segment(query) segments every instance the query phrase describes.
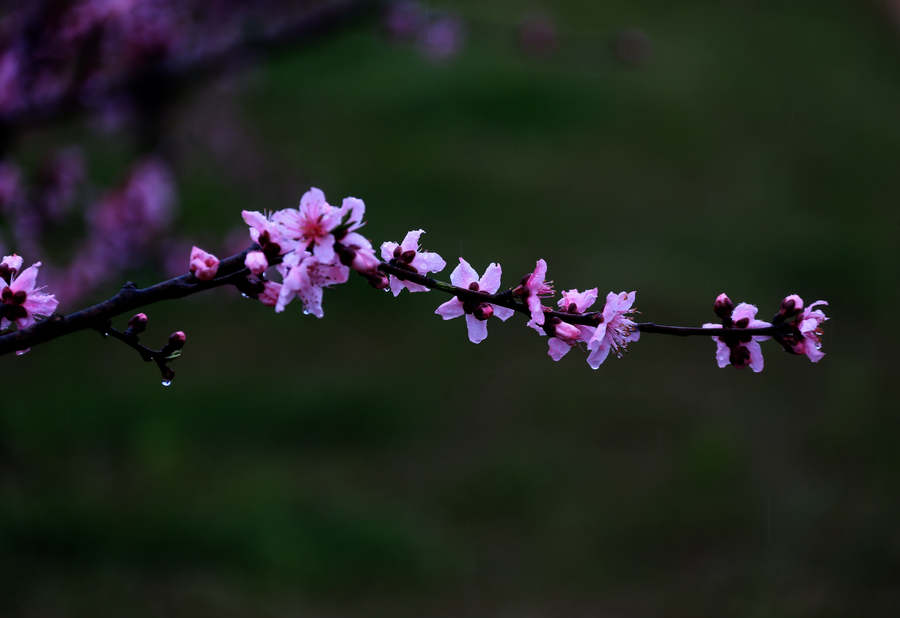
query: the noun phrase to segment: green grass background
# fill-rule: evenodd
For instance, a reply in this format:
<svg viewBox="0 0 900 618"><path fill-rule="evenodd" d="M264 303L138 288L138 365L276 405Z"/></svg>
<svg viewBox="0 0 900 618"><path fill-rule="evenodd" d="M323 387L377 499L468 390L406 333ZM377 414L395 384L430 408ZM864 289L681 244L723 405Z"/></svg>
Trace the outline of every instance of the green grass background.
<svg viewBox="0 0 900 618"><path fill-rule="evenodd" d="M696 326L711 319L716 294L756 304L767 320L787 293L828 301L824 359L818 366L765 343L763 373L716 368L712 341L648 336L592 372L576 350L557 364L523 320L491 321L486 342L469 344L462 320L444 323L434 313L440 294L378 294L358 279L325 294L325 318L319 321L292 305L280 316L229 291L150 307L149 345L181 328L188 338L173 387L161 388L156 371L118 343L84 332L2 360L0 496L0 615L43 616L896 616L900 608L900 469L896 325L900 215L900 42L886 12L866 2L557 2L552 5L564 42L559 58L533 61L514 51L513 28L529 5L518 1L443 3L471 20L468 46L453 62L435 65L409 49L385 43L369 24L314 46L263 60L239 99L286 190L256 192L230 181L188 130L181 139L201 154L179 169L180 235L212 242L240 224L240 210L291 207L311 184L334 201L351 194L367 201L367 234L377 245L423 227L425 245L453 265L460 254L480 270L497 260L511 285L544 257L558 289L635 290L643 320ZM128 145L78 126L27 136L24 158L64 139L89 148L93 179L109 183L128 156ZM625 27L639 27L653 39L654 56L641 67L625 67L608 52L607 42ZM160 274L143 271L129 275L144 286Z"/></svg>

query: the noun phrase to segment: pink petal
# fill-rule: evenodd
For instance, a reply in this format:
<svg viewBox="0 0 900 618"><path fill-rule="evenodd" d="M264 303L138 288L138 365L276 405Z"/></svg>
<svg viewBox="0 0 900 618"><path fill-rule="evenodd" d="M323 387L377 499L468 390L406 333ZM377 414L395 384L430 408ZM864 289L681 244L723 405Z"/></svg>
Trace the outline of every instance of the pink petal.
<svg viewBox="0 0 900 618"><path fill-rule="evenodd" d="M479 286L482 291L492 294L496 293L500 286L502 270L500 265L492 262L486 269L484 274L479 281Z"/></svg>
<svg viewBox="0 0 900 618"><path fill-rule="evenodd" d="M26 301L23 304L23 306L29 314L44 316L49 316L58 308L58 302L53 294L36 293L28 294Z"/></svg>
<svg viewBox="0 0 900 618"><path fill-rule="evenodd" d="M494 309L494 316L499 318L504 322L515 314L515 310L511 309L495 304L490 304Z"/></svg>
<svg viewBox="0 0 900 618"><path fill-rule="evenodd" d="M819 345L815 341L807 340L805 342L805 348L806 354L813 363L817 362L823 358L825 354L819 349Z"/></svg>
<svg viewBox="0 0 900 618"><path fill-rule="evenodd" d="M40 265L41 267L41 262L37 262L20 273L15 279L9 287L14 292L23 291L29 294L34 288Z"/></svg>
<svg viewBox="0 0 900 618"><path fill-rule="evenodd" d="M431 289L420 284L408 281L402 282L406 288L412 293L421 292L427 292Z"/></svg>
<svg viewBox="0 0 900 618"><path fill-rule="evenodd" d="M362 225L365 211L365 205L363 200L353 197L348 197L343 199L339 215L341 220L349 214L348 221L351 225L350 229L356 229Z"/></svg>
<svg viewBox="0 0 900 618"><path fill-rule="evenodd" d="M549 339L549 354L554 361L558 361L570 351L571 346L557 338L554 337Z"/></svg>
<svg viewBox="0 0 900 618"><path fill-rule="evenodd" d="M730 363L730 349L720 337L712 337L717 344L716 357L719 368L726 368Z"/></svg>
<svg viewBox="0 0 900 618"><path fill-rule="evenodd" d="M458 298L454 298L440 305L435 312L436 314L441 315L444 320L448 320L465 315L462 302Z"/></svg>
<svg viewBox="0 0 900 618"><path fill-rule="evenodd" d="M393 257L394 250L400 245L394 242L384 242L381 246L381 256L384 261L390 261Z"/></svg>
<svg viewBox="0 0 900 618"><path fill-rule="evenodd" d="M596 331L596 327L592 327L583 325L578 325L578 328L581 332L581 336L580 340L584 342L589 342L594 335Z"/></svg>
<svg viewBox="0 0 900 618"><path fill-rule="evenodd" d="M601 343L596 349L593 349L588 356L587 361L590 367L596 370L606 359L609 353L610 348L608 344Z"/></svg>
<svg viewBox="0 0 900 618"><path fill-rule="evenodd" d="M424 233L424 230L421 229L408 232L401 244L401 249L404 251L412 250L418 252L419 240L420 236Z"/></svg>
<svg viewBox="0 0 900 618"><path fill-rule="evenodd" d="M734 322L737 322L745 318L751 321L755 318L758 310L756 306L746 303L741 303L735 307L731 317Z"/></svg>
<svg viewBox="0 0 900 618"><path fill-rule="evenodd" d="M439 254L432 252L421 252L416 255L411 264L420 273L436 273L442 271L446 266L446 262Z"/></svg>
<svg viewBox="0 0 900 618"><path fill-rule="evenodd" d="M309 191L305 192L301 198L300 205L301 209L305 208L316 214L321 213L322 208L328 205L324 194L319 188L312 187Z"/></svg>
<svg viewBox="0 0 900 618"><path fill-rule="evenodd" d="M763 370L764 361L761 348L758 342L755 339L743 344L750 352L750 360L749 367L755 372L759 372Z"/></svg>
<svg viewBox="0 0 900 618"><path fill-rule="evenodd" d="M459 260L459 264L452 272L450 278L451 282L454 286L468 289L471 283L478 281L478 274L467 261L460 257Z"/></svg>
<svg viewBox="0 0 900 618"><path fill-rule="evenodd" d="M324 264L328 264L334 260L335 253L333 248L335 240L333 235L329 233L317 241L313 248L313 253L320 262Z"/></svg>
<svg viewBox="0 0 900 618"><path fill-rule="evenodd" d="M17 273L21 271L21 268L23 264L23 258L15 254L8 256L4 256L0 264L5 265L12 270L15 270Z"/></svg>
<svg viewBox="0 0 900 618"><path fill-rule="evenodd" d="M406 283L392 275L390 278L390 290L396 298L404 288Z"/></svg>
<svg viewBox="0 0 900 618"><path fill-rule="evenodd" d="M527 306L531 314L532 320L538 325L543 325L544 321L544 312L539 298L534 295L530 295L526 300Z"/></svg>
<svg viewBox="0 0 900 618"><path fill-rule="evenodd" d="M484 340L487 336L487 328L486 321L479 320L470 314L466 314L466 320L470 342L477 344Z"/></svg>

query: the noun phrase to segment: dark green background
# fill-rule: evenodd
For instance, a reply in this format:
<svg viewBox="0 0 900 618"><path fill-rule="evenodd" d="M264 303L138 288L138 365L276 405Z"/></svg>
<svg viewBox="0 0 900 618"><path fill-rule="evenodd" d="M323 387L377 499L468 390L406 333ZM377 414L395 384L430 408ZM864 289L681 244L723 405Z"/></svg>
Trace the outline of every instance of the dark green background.
<svg viewBox="0 0 900 618"><path fill-rule="evenodd" d="M0 499L0 614L14 616L896 616L900 608L900 472L896 325L900 183L900 42L887 12L873 2L572 2L553 3L564 43L556 59L525 59L514 47L514 27L529 5L522 2L445 2L471 20L468 46L453 62L435 65L408 48L385 43L368 24L312 47L263 60L238 98L279 188L229 182L212 146L195 137L185 120L175 131L192 155L179 169L179 235L213 246L240 223L240 211L292 207L311 184L334 201L353 194L368 204L366 233L377 245L423 227L425 246L453 264L461 254L479 270L497 260L511 285L544 257L558 289L636 290L642 320L694 326L711 320L716 294L756 304L767 320L787 293L829 302L822 363L790 356L768 341L763 373L716 368L712 341L648 336L592 372L577 350L554 364L542 340L519 319L491 322L485 343L469 344L462 320L444 323L432 311L447 298L436 293L392 296L374 291L358 278L324 295L325 319L304 316L296 303L279 315L226 290L148 308L151 346L179 328L188 334L175 385L162 389L156 371L123 346L84 332L2 360ZM94 180L110 183L128 159L128 145L78 125L29 135L20 149L25 160L50 146L78 141L88 147ZM644 66L628 67L613 57L607 43L626 27L639 27L652 38L655 54ZM161 274L143 271L127 275L144 286Z"/></svg>

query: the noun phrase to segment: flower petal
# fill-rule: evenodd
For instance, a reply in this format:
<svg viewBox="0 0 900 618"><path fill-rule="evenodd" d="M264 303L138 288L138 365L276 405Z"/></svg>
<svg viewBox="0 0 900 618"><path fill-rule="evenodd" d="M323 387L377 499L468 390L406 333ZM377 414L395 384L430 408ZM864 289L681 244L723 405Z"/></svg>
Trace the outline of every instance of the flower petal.
<svg viewBox="0 0 900 618"><path fill-rule="evenodd" d="M454 286L468 289L471 283L478 281L478 274L467 261L460 257L459 260L459 264L452 272L450 278L451 282Z"/></svg>
<svg viewBox="0 0 900 618"><path fill-rule="evenodd" d="M436 314L441 315L444 320L448 320L465 315L462 302L458 298L454 298L440 305L435 312Z"/></svg>
<svg viewBox="0 0 900 618"><path fill-rule="evenodd" d="M549 354L554 361L558 361L569 352L572 346L555 337L549 339Z"/></svg>
<svg viewBox="0 0 900 618"><path fill-rule="evenodd" d="M515 314L515 310L511 309L495 304L490 304L494 309L494 316L499 318L504 322Z"/></svg>
<svg viewBox="0 0 900 618"><path fill-rule="evenodd" d="M492 262L486 269L484 274L479 281L479 286L481 290L492 294L496 293L500 286L502 270L500 265Z"/></svg>
<svg viewBox="0 0 900 618"><path fill-rule="evenodd" d="M486 321L479 320L470 314L466 314L466 320L470 342L477 344L484 340L487 336L487 328Z"/></svg>

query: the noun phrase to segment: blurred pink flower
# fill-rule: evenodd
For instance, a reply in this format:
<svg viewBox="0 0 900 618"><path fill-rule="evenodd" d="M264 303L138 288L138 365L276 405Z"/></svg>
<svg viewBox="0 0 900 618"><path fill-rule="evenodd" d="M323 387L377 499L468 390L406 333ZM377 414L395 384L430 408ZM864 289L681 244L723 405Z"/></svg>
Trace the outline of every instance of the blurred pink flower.
<svg viewBox="0 0 900 618"><path fill-rule="evenodd" d="M492 314L504 321L514 314L514 310L498 305L490 303L477 303L469 301L463 301L455 297L438 307L435 313L442 316L444 321L465 315L470 341L477 344L484 340L487 336L487 330L486 321ZM502 271L500 265L492 263L487 267L483 276L479 279L478 274L463 258L459 258L459 264L450 275L451 283L456 287L493 294L499 289Z"/></svg>

